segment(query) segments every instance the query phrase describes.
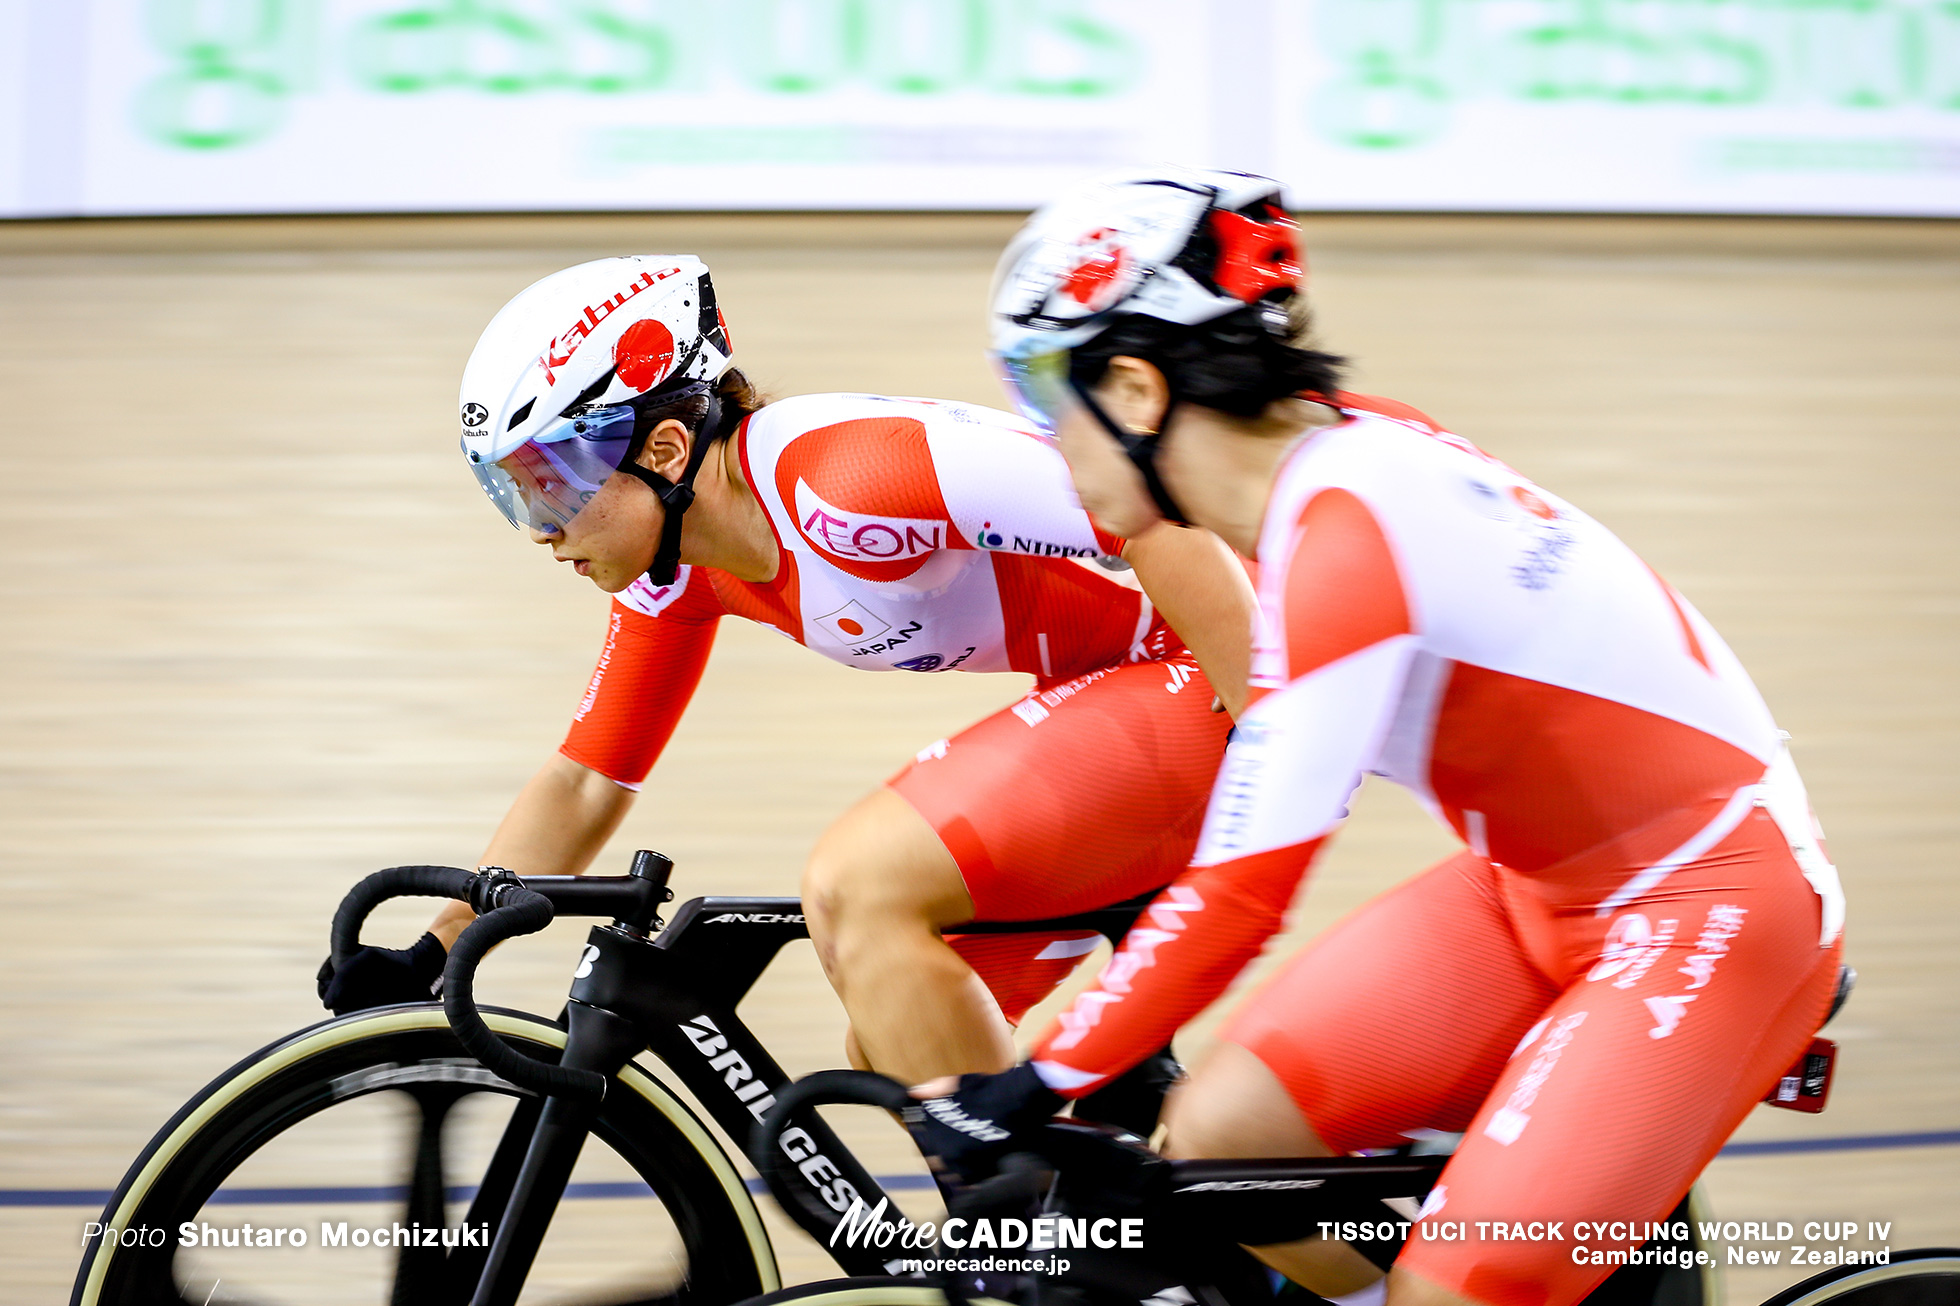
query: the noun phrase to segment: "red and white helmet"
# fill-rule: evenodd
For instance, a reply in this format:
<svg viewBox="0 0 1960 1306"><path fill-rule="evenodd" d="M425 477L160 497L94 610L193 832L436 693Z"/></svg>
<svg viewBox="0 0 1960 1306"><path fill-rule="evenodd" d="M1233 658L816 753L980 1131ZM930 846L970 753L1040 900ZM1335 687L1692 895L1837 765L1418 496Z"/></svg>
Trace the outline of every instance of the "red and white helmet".
<svg viewBox="0 0 1960 1306"><path fill-rule="evenodd" d="M616 470L643 471L633 464L636 405L692 386L708 391L730 366L732 353L706 265L693 256L632 255L591 261L547 276L521 292L499 311L484 330L466 366L460 393L461 445L484 491L513 525L557 534ZM648 472L644 478L667 500L671 484ZM679 510L668 500L676 540Z"/></svg>
<svg viewBox="0 0 1960 1306"><path fill-rule="evenodd" d="M1035 213L1007 247L995 274L991 298L992 349L1023 412L1051 428L1070 352L1091 341L1120 319L1141 315L1174 326L1194 327L1251 307L1269 330L1282 339L1289 330L1286 307L1303 278L1297 226L1286 212L1282 187L1271 179L1237 172L1163 167L1105 175L1083 183Z"/></svg>

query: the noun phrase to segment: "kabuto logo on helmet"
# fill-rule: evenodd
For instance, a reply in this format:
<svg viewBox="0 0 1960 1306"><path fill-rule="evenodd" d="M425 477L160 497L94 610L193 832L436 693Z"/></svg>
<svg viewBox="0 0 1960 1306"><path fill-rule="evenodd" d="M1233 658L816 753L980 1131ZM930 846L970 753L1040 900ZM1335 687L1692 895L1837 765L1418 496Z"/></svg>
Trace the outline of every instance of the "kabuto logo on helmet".
<svg viewBox="0 0 1960 1306"><path fill-rule="evenodd" d="M482 404L471 402L464 405L461 411L461 421L464 426L470 428L480 427L487 421L489 414L487 409Z"/></svg>
<svg viewBox="0 0 1960 1306"><path fill-rule="evenodd" d="M682 268L671 266L661 270L644 272L621 291L595 305L589 305L584 308L579 320L551 340L538 360L548 384L556 384L556 369L568 364L581 344L605 319L629 300L663 280L680 272Z"/></svg>

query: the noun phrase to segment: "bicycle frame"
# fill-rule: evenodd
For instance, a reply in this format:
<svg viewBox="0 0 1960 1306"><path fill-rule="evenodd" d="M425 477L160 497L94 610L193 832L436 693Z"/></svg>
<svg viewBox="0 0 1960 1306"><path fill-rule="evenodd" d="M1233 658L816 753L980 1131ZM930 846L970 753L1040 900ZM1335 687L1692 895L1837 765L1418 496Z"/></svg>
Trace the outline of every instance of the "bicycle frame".
<svg viewBox="0 0 1960 1306"><path fill-rule="evenodd" d="M634 919L661 927L649 906L666 898L667 859L642 853L630 877L538 876L522 881L563 914L616 915L613 924L592 927L575 974L564 1018L569 1033L560 1065L611 1076L644 1049L666 1064L730 1138L745 1150L752 1130L790 1078L737 1014L737 1006L784 946L809 935L800 899L788 897L705 897L686 901L655 937L635 927ZM571 1097L547 1096L538 1111L513 1115L467 1218L497 1226L484 1260L471 1306L506 1306L515 1301L589 1132L594 1108ZM877 1182L812 1110L798 1114L782 1141L813 1201L785 1208L849 1275L885 1273L890 1255L877 1249L831 1245L831 1234L857 1198L873 1208L885 1197ZM971 922L957 927L962 935L1092 930L1118 942L1147 902L1145 898L1068 917L1024 922ZM475 1264L452 1258L452 1267L467 1274Z"/></svg>

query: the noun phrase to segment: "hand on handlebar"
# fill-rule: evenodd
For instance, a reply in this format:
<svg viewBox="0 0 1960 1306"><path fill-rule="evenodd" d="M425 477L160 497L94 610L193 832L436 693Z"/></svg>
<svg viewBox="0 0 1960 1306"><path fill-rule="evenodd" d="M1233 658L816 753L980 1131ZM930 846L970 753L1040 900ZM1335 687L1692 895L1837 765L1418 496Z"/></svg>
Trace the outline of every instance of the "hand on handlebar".
<svg viewBox="0 0 1960 1306"><path fill-rule="evenodd" d="M447 952L433 933L425 933L408 950L365 946L336 967L331 956L323 963L317 975L317 991L323 1004L338 1016L385 1005L430 1001L438 994Z"/></svg>
<svg viewBox="0 0 1960 1306"><path fill-rule="evenodd" d="M939 1079L910 1090L919 1105L906 1111L906 1121L921 1151L936 1168L951 1171L969 1183L993 1174L999 1159L1010 1152L1026 1150L1030 1140L1066 1101L1043 1082L1031 1064L1024 1062L1000 1074L973 1074Z"/></svg>

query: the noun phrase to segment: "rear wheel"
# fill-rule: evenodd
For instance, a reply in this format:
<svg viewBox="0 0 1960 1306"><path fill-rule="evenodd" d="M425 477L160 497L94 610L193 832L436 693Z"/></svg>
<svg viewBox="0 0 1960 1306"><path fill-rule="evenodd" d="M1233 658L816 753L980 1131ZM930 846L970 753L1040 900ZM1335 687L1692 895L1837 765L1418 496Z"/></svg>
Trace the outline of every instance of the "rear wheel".
<svg viewBox="0 0 1960 1306"><path fill-rule="evenodd" d="M1960 1301L1960 1248L1923 1248L1894 1253L1890 1264L1839 1267L1794 1285L1766 1301L1763 1306L1877 1306L1953 1306Z"/></svg>
<svg viewBox="0 0 1960 1306"><path fill-rule="evenodd" d="M542 1099L501 1079L463 1052L439 1007L420 1006L365 1012L303 1031L254 1055L213 1082L156 1136L107 1205L70 1299L78 1306L176 1306L217 1297L227 1302L410 1303L433 1306L467 1302ZM525 1289L524 1301L721 1306L780 1286L767 1236L741 1176L698 1119L643 1069L629 1064L607 1096ZM529 1055L556 1061L566 1037L556 1025L521 1013L484 1010L491 1029Z"/></svg>

